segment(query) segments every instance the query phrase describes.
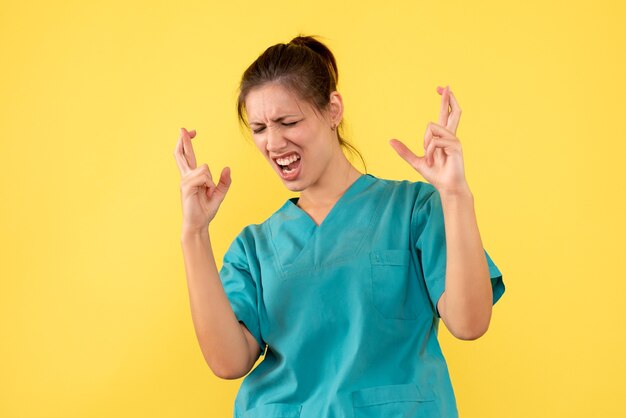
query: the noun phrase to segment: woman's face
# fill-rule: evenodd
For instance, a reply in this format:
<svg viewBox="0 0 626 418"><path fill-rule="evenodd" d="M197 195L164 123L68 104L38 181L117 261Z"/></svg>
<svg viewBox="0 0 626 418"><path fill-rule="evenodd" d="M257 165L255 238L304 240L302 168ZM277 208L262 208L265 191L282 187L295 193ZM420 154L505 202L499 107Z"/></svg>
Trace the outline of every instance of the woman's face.
<svg viewBox="0 0 626 418"><path fill-rule="evenodd" d="M333 120L327 112L324 117L314 111L313 107L307 102L299 99L296 94L276 83L268 83L249 91L245 101L245 107L254 142L290 191L301 191L316 184L329 167L330 163L341 151L335 132L331 130L331 125L339 123ZM334 96L333 101L341 100Z"/></svg>

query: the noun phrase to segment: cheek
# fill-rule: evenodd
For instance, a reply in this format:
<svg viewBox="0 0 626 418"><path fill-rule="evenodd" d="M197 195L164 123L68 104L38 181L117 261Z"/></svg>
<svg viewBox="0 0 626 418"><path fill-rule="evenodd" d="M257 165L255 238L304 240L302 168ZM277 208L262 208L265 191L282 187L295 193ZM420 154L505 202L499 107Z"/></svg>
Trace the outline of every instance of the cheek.
<svg viewBox="0 0 626 418"><path fill-rule="evenodd" d="M310 153L311 152L316 153L319 147L322 146L323 141L322 137L323 133L319 130L303 127L299 129L294 129L287 137L294 143L300 147L308 149Z"/></svg>
<svg viewBox="0 0 626 418"><path fill-rule="evenodd" d="M259 136L255 136L257 137L253 137L253 141L255 145L260 152L264 154L266 153L266 144L264 140Z"/></svg>

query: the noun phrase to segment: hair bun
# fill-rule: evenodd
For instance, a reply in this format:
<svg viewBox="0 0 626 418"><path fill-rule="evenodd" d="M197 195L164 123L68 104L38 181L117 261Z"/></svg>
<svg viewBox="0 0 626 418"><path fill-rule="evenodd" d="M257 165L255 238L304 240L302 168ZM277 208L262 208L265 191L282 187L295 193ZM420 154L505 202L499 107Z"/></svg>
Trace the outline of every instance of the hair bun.
<svg viewBox="0 0 626 418"><path fill-rule="evenodd" d="M308 44L311 39L311 37L309 36L297 36L290 41L290 43L296 45L307 46L308 48Z"/></svg>
<svg viewBox="0 0 626 418"><path fill-rule="evenodd" d="M324 44L316 39L315 38L316 35L310 36L305 36L299 35L292 39L289 43L293 45L303 46L308 48L322 57L329 69L334 79L335 85L338 83L338 70L335 58L329 48Z"/></svg>

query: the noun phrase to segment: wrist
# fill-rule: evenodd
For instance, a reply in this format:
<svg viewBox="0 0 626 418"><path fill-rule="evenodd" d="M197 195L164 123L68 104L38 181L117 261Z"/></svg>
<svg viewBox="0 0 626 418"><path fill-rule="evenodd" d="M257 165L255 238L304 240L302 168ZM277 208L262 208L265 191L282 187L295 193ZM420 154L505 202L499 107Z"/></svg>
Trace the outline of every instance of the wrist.
<svg viewBox="0 0 626 418"><path fill-rule="evenodd" d="M465 183L461 186L457 187L438 190L440 195L442 199L473 199L473 195L467 183Z"/></svg>
<svg viewBox="0 0 626 418"><path fill-rule="evenodd" d="M468 203L473 204L474 200L474 197L471 191L468 188L466 189L446 190L440 191L440 197L443 204L464 203Z"/></svg>
<svg viewBox="0 0 626 418"><path fill-rule="evenodd" d="M186 241L204 239L208 239L208 230L204 228L199 229L195 228L189 228L183 227L181 233L181 240Z"/></svg>

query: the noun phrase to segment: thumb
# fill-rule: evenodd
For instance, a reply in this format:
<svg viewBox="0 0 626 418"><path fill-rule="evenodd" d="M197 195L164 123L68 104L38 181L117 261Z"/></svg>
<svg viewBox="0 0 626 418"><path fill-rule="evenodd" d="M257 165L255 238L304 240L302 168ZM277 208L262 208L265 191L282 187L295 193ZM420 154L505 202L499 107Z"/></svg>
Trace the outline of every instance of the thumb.
<svg viewBox="0 0 626 418"><path fill-rule="evenodd" d="M396 139L391 139L389 142L392 147L400 156L416 170L421 174L426 164L424 156L420 157L413 153L405 144L400 141Z"/></svg>
<svg viewBox="0 0 626 418"><path fill-rule="evenodd" d="M224 167L220 175L220 178L216 188L220 194L222 201L229 189L232 181L230 173L230 167Z"/></svg>

